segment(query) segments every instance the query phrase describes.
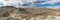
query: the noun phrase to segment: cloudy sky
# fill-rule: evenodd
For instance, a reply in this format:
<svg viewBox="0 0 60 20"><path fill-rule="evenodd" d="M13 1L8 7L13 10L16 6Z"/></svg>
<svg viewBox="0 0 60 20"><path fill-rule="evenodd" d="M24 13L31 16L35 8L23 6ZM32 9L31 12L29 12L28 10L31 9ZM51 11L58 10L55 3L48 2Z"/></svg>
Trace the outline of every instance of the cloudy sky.
<svg viewBox="0 0 60 20"><path fill-rule="evenodd" d="M45 6L55 8L60 8L60 0L50 0L52 1L48 1L41 4L45 4ZM48 4L50 5L47 5Z"/></svg>
<svg viewBox="0 0 60 20"><path fill-rule="evenodd" d="M36 7L40 7L40 6L43 6L48 8L60 8L60 0L9 0L10 1L0 0L0 6L4 5L3 6L6 6L6 5L13 5L13 6L16 6L17 5L18 6L18 4L21 4L21 5L25 3L23 3L24 1L31 2L31 3L35 4ZM40 3L39 2L38 3L32 3L37 1L40 1ZM26 7L30 7L31 5ZM23 5L22 7L24 7ZM42 1L42 2L41 2ZM26 5L25 5L26 6Z"/></svg>

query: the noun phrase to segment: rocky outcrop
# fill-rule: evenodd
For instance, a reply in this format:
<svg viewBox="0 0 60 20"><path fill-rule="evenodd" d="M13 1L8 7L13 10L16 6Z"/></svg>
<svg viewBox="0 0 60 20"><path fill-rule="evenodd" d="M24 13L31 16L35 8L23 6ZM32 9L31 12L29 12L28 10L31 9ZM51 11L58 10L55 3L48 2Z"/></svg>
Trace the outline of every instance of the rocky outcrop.
<svg viewBox="0 0 60 20"><path fill-rule="evenodd" d="M9 15L9 13L13 12L16 8L12 6L2 6L4 7L0 7L0 17L5 17Z"/></svg>

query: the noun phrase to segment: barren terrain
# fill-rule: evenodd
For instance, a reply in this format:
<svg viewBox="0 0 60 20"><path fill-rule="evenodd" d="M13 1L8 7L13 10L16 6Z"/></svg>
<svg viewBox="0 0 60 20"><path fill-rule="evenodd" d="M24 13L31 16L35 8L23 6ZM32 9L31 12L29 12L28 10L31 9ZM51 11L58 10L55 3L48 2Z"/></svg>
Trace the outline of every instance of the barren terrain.
<svg viewBox="0 0 60 20"><path fill-rule="evenodd" d="M11 6L2 6L4 7L0 7L0 20L60 20L60 10L59 9L55 9L43 8L18 8Z"/></svg>

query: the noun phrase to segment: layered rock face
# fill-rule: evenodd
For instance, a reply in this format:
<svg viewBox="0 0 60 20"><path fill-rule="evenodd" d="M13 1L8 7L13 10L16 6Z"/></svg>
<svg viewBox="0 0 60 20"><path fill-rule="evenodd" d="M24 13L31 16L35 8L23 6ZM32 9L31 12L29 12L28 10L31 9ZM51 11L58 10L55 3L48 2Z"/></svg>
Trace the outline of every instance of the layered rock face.
<svg viewBox="0 0 60 20"><path fill-rule="evenodd" d="M0 20L57 20L55 16L60 16L60 10L56 9L58 10L54 9L42 8L17 8L13 6L2 6L4 7L0 7Z"/></svg>

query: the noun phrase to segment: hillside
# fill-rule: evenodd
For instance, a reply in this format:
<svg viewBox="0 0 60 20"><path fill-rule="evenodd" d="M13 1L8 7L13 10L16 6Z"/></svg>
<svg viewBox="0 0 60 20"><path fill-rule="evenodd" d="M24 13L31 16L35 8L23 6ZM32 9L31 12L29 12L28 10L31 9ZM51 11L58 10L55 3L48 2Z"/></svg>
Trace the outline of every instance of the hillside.
<svg viewBox="0 0 60 20"><path fill-rule="evenodd" d="M57 10L55 9L43 8L17 8L13 6L2 6L4 7L0 7L0 20L24 20L22 19L30 20L54 20L52 19L56 20L56 15L57 16L60 16L60 10L58 8ZM36 19L36 18L37 18L38 19ZM58 20L58 17L57 19ZM59 17L59 19L60 19L60 18Z"/></svg>

